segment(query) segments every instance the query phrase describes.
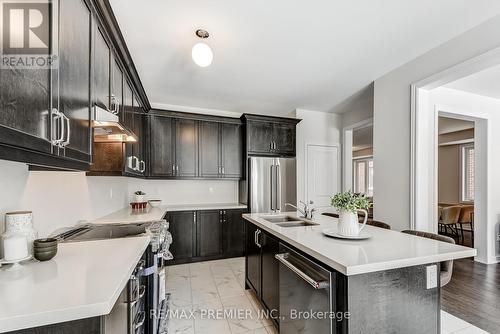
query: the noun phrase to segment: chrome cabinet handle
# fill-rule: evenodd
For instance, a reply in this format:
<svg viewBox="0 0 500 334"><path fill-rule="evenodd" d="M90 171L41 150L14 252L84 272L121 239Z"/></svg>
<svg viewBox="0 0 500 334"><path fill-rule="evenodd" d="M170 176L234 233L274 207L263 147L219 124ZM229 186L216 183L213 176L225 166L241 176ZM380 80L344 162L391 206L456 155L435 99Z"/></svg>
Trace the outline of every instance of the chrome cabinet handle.
<svg viewBox="0 0 500 334"><path fill-rule="evenodd" d="M222 174L225 174L225 168L223 167L221 167Z"/></svg>
<svg viewBox="0 0 500 334"><path fill-rule="evenodd" d="M176 165L176 172L178 175L179 171L179 167L180 166Z"/></svg>
<svg viewBox="0 0 500 334"><path fill-rule="evenodd" d="M275 210L274 205L273 197L274 197L273 193L274 181L273 183L274 175L273 171L274 165L271 165L270 168L270 208L273 212Z"/></svg>
<svg viewBox="0 0 500 334"><path fill-rule="evenodd" d="M70 142L70 119L63 113L61 113L65 123L65 127L64 128L65 130L66 140L63 141L61 145L64 146L68 145Z"/></svg>
<svg viewBox="0 0 500 334"><path fill-rule="evenodd" d="M270 144L270 150L273 150L273 141L271 141Z"/></svg>
<svg viewBox="0 0 500 334"><path fill-rule="evenodd" d="M138 313L138 315L134 321L135 325L135 330L136 330L142 326L144 324L146 316L145 311L142 311Z"/></svg>
<svg viewBox="0 0 500 334"><path fill-rule="evenodd" d="M280 166L279 164L275 166L276 170L276 210L281 210L281 200L282 196L281 191L281 187L280 170Z"/></svg>
<svg viewBox="0 0 500 334"><path fill-rule="evenodd" d="M65 124L63 116L64 115L55 108L53 108L52 111L53 119L55 126L59 125L59 129L58 137L52 140L52 144L57 146L61 146L61 144L64 140L64 130Z"/></svg>
<svg viewBox="0 0 500 334"><path fill-rule="evenodd" d="M193 221L195 224L196 220L196 212L194 212L193 215Z"/></svg>
<svg viewBox="0 0 500 334"><path fill-rule="evenodd" d="M172 164L172 173L175 174L175 164Z"/></svg>
<svg viewBox="0 0 500 334"><path fill-rule="evenodd" d="M259 242L259 237L261 233L261 230L257 230L255 234L255 241L256 245L260 248L262 248L262 246Z"/></svg>
<svg viewBox="0 0 500 334"><path fill-rule="evenodd" d="M289 256L289 253L284 253L282 254L276 254L275 257L276 259L309 284L316 290L325 289L329 287L329 282L327 281L316 281L293 264L287 260Z"/></svg>
<svg viewBox="0 0 500 334"><path fill-rule="evenodd" d="M145 163L142 159L139 163L139 170L142 174L145 170Z"/></svg>

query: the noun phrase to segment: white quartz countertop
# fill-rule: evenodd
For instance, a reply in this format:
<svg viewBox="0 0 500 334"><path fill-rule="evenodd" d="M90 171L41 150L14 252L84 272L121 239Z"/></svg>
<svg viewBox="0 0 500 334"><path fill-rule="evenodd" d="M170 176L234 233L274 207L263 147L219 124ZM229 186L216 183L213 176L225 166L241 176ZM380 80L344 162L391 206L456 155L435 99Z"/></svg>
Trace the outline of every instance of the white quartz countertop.
<svg viewBox="0 0 500 334"><path fill-rule="evenodd" d="M9 270L7 266L0 267L0 332L4 332L103 315L110 313L120 294L150 241L148 236L135 237L94 241L63 243L58 245L58 254L52 260L44 262L27 262L23 264L20 270Z"/></svg>
<svg viewBox="0 0 500 334"><path fill-rule="evenodd" d="M180 211L205 210L219 210L242 209L248 208L245 204L237 203L219 203L215 204L195 204L173 205L163 205L156 207L150 207L149 204L146 210L133 210L129 207L115 212L90 222L93 224L117 224L140 223L151 222L159 220L163 218L167 212Z"/></svg>
<svg viewBox="0 0 500 334"><path fill-rule="evenodd" d="M313 226L289 227L281 227L262 218L262 216L269 216L269 214L244 214L243 217L257 226L323 263L345 275L353 275L444 261L475 256L477 251L471 248L401 233L397 231L383 229L367 225L364 230L372 236L366 240L347 240L337 239L323 235L322 230L328 228L337 229L337 223L338 219L321 215L316 216L313 221L320 224ZM295 212L288 212L283 215L298 216Z"/></svg>

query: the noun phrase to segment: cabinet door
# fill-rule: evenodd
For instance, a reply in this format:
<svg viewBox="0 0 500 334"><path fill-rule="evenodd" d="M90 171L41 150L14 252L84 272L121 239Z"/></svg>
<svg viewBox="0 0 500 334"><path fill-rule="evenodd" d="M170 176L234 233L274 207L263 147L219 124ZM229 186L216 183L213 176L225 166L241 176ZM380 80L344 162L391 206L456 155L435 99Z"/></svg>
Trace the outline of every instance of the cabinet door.
<svg viewBox="0 0 500 334"><path fill-rule="evenodd" d="M150 163L149 161L150 169L149 173L151 176L162 177L170 177L174 176L174 146L173 141L175 122L173 118L158 116L148 116L148 120L150 131L150 141L149 145L150 155Z"/></svg>
<svg viewBox="0 0 500 334"><path fill-rule="evenodd" d="M120 120L120 121L124 122L123 103L123 73L119 64L115 58L112 62L111 75L111 108L117 110Z"/></svg>
<svg viewBox="0 0 500 334"><path fill-rule="evenodd" d="M175 175L178 177L196 177L198 174L198 126L197 121L188 119L176 119L175 136L175 167L176 171Z"/></svg>
<svg viewBox="0 0 500 334"><path fill-rule="evenodd" d="M169 230L172 236L172 243L170 247L170 250L176 262L179 260L188 259L195 257L196 233L196 215L195 211L183 211L179 212L170 212L167 216L169 223Z"/></svg>
<svg viewBox="0 0 500 334"><path fill-rule="evenodd" d="M105 109L110 109L110 49L104 36L99 27L97 28L95 33L94 48L93 78L94 96L94 103L99 106Z"/></svg>
<svg viewBox="0 0 500 334"><path fill-rule="evenodd" d="M223 247L222 246L222 235L223 217L220 210L208 210L204 211L198 211L197 224L197 255L201 257L217 256L222 254Z"/></svg>
<svg viewBox="0 0 500 334"><path fill-rule="evenodd" d="M52 153L51 135L50 112L51 97L50 94L50 70L46 69L12 69L2 68L0 71L0 143L29 149L35 151L46 153Z"/></svg>
<svg viewBox="0 0 500 334"><path fill-rule="evenodd" d="M242 215L246 210L224 210L223 219L223 243L224 255L228 257L232 257L243 256L245 252L245 224Z"/></svg>
<svg viewBox="0 0 500 334"><path fill-rule="evenodd" d="M247 122L248 140L248 151L255 153L271 153L271 143L273 139L274 132L272 123L264 122L256 122L250 121Z"/></svg>
<svg viewBox="0 0 500 334"><path fill-rule="evenodd" d="M276 144L275 151L280 154L291 155L295 155L296 135L296 124L278 124L277 122L274 126L274 140Z"/></svg>
<svg viewBox="0 0 500 334"><path fill-rule="evenodd" d="M246 222L246 264L245 262L246 270L246 277L247 281L254 290L259 298L261 294L261 248L257 245L256 241L256 231L258 231L257 227L250 222Z"/></svg>
<svg viewBox="0 0 500 334"><path fill-rule="evenodd" d="M223 166L222 173L223 177L228 178L240 178L242 175L242 162L243 158L242 153L242 126L238 124L221 123L221 136L222 168Z"/></svg>
<svg viewBox="0 0 500 334"><path fill-rule="evenodd" d="M67 0L60 2L60 22L61 28L59 33L59 111L69 118L69 136L64 155L79 160L91 162L91 145L92 141L90 97L90 70L91 58L90 54L91 32L91 11L83 0Z"/></svg>
<svg viewBox="0 0 500 334"><path fill-rule="evenodd" d="M124 82L123 98L123 102L124 124L130 131L133 131L134 126L133 103L133 95L131 87L128 82ZM125 162L124 171L127 173L134 173L135 171L131 169L127 162L129 157L133 157L133 151L134 145L133 147L134 142L125 142Z"/></svg>
<svg viewBox="0 0 500 334"><path fill-rule="evenodd" d="M275 257L275 255L279 253L279 244L278 240L263 231L261 240L262 246L262 300L268 310L277 310L273 313L279 314L278 309L279 311L279 264Z"/></svg>
<svg viewBox="0 0 500 334"><path fill-rule="evenodd" d="M221 170L220 153L220 140L219 123L213 122L203 121L200 122L199 131L200 159L200 177L211 178L218 178Z"/></svg>

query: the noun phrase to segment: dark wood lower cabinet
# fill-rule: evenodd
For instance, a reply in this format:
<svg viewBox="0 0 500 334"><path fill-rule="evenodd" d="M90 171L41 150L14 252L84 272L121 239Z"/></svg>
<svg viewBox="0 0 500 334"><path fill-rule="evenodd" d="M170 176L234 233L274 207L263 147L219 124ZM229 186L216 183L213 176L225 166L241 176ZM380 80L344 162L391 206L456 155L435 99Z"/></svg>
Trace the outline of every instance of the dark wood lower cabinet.
<svg viewBox="0 0 500 334"><path fill-rule="evenodd" d="M262 266L261 298L265 307L269 310L275 310L276 314L278 314L279 308L279 263L274 256L279 253L279 241L268 234L262 233L261 241L262 243Z"/></svg>
<svg viewBox="0 0 500 334"><path fill-rule="evenodd" d="M223 241L224 257L233 257L244 256L245 252L245 223L242 216L247 210L235 209L230 210L224 210L223 213L224 217L223 224Z"/></svg>
<svg viewBox="0 0 500 334"><path fill-rule="evenodd" d="M172 212L167 214L167 219L169 223L169 230L172 236L173 241L170 247L170 250L174 258L173 262L178 263L187 262L196 255L196 211L181 211L179 212Z"/></svg>
<svg viewBox="0 0 500 334"><path fill-rule="evenodd" d="M276 316L279 314L279 264L275 257L279 252L279 240L273 237L257 227L253 223L246 222L246 257L245 261L246 271L246 287L252 289L258 298L270 313L275 324L278 325L278 320Z"/></svg>
<svg viewBox="0 0 500 334"><path fill-rule="evenodd" d="M103 325L104 317L94 317L78 320L65 322L38 327L20 330L16 331L8 332L8 334L83 334L81 333L90 334L104 334Z"/></svg>
<svg viewBox="0 0 500 334"><path fill-rule="evenodd" d="M209 210L191 211L169 212L166 217L170 224L169 230L172 236L173 241L170 247L174 259L167 264L169 265L219 259L232 257L243 256L245 252L245 233L242 215L247 210L239 209L231 210Z"/></svg>
<svg viewBox="0 0 500 334"><path fill-rule="evenodd" d="M222 231L223 221L223 216L221 210L210 210L208 211L199 211L197 223L197 253L199 257L220 256L223 252L222 241L223 229Z"/></svg>

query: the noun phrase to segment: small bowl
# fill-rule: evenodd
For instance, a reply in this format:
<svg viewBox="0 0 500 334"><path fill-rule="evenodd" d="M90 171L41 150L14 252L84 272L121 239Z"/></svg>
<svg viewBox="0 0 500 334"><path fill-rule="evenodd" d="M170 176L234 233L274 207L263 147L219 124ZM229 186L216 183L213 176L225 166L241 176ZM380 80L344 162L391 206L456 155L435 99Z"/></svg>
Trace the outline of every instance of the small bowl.
<svg viewBox="0 0 500 334"><path fill-rule="evenodd" d="M57 253L57 249L55 249L48 251L44 251L34 250L34 258L40 261L46 261L50 260L55 257L55 256Z"/></svg>
<svg viewBox="0 0 500 334"><path fill-rule="evenodd" d="M151 207L156 207L160 205L162 201L163 200L149 200L148 202Z"/></svg>
<svg viewBox="0 0 500 334"><path fill-rule="evenodd" d="M34 240L34 247L43 247L56 246L56 248L58 243L57 239L51 238L46 238L42 239L38 239Z"/></svg>
<svg viewBox="0 0 500 334"><path fill-rule="evenodd" d="M56 250L57 252L57 245L53 245L55 246L49 246L45 247L35 246L33 247L34 251L43 252L51 251Z"/></svg>

